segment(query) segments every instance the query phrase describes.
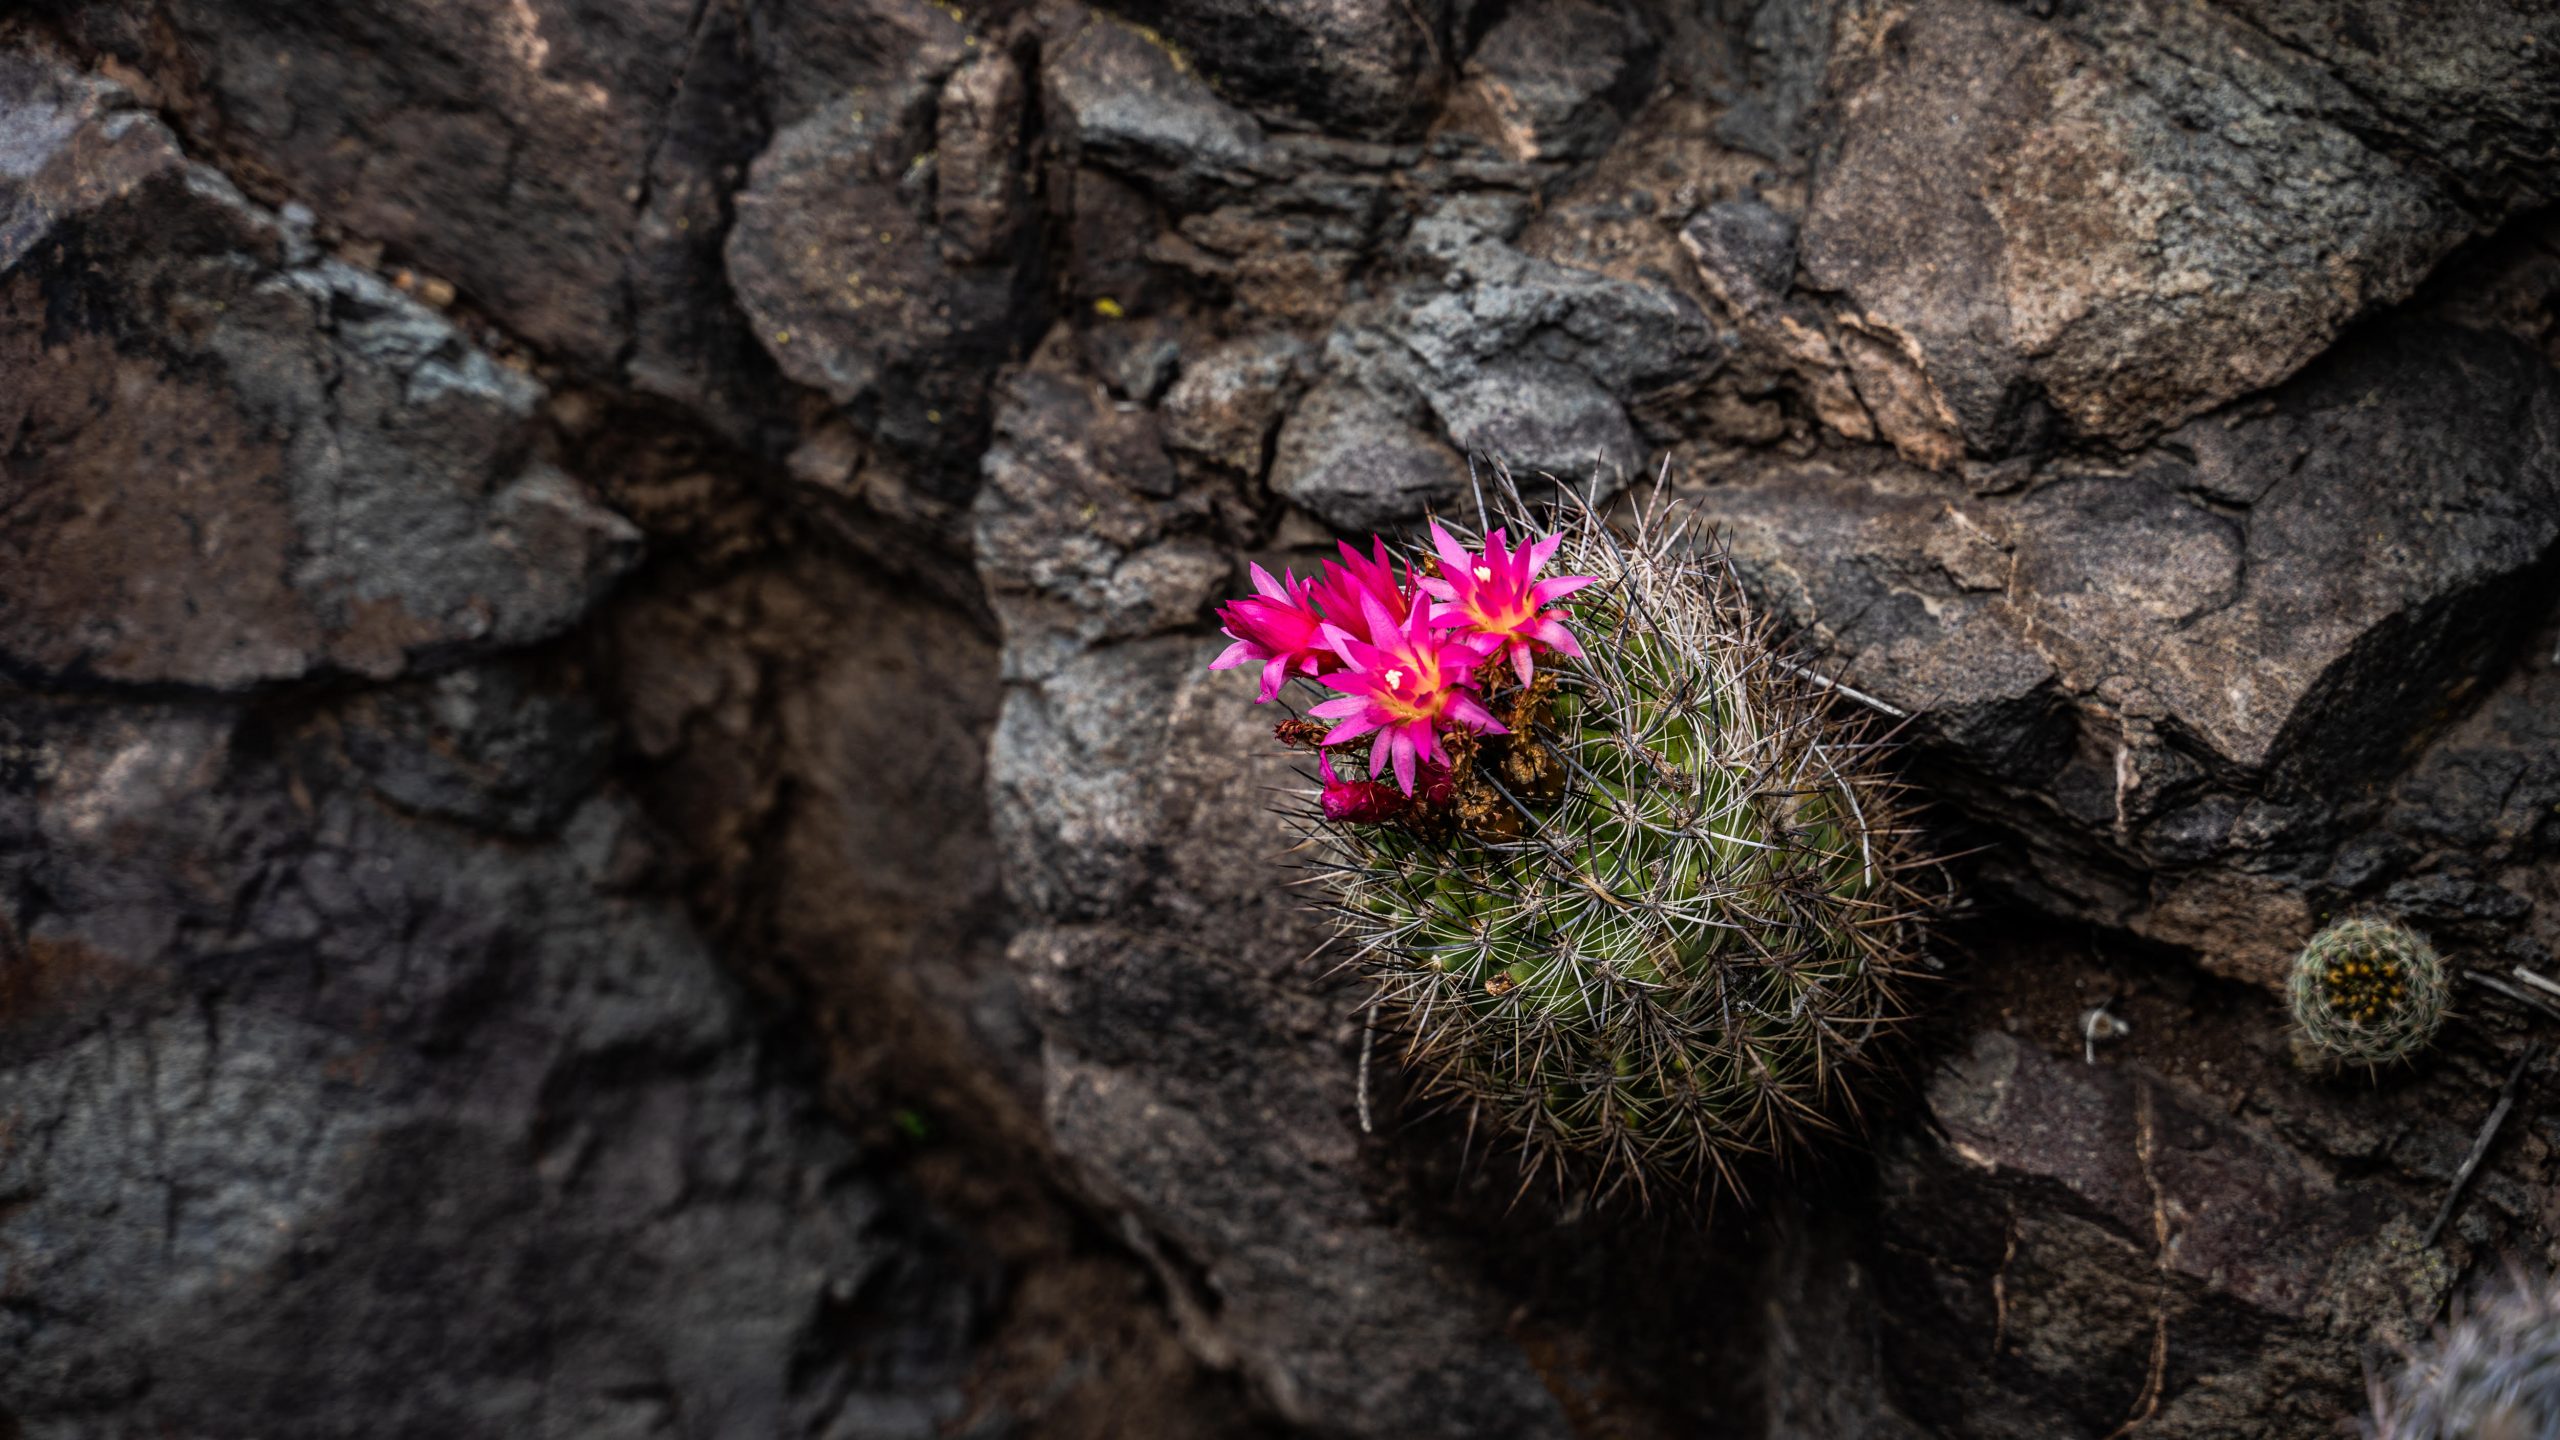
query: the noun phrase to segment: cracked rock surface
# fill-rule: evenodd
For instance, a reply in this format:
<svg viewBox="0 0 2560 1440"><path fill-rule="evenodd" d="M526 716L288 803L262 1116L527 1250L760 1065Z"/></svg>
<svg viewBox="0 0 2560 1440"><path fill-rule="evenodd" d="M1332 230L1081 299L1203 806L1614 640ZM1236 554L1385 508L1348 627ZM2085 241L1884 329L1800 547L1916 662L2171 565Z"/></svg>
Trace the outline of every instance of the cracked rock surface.
<svg viewBox="0 0 2560 1440"><path fill-rule="evenodd" d="M2541 4L1886 5L1865 0L959 0L38 1L0 18L0 1435L910 1437L2327 1437L2361 1410L2364 1376L2498 1256L2560 1261L2560 1136L2531 1086L2433 1245L2420 1244L2515 1056L2560 1021L2475 982L2420 1066L2324 1080L2294 1064L2280 1007L2283 965L2330 916L2388 913L2492 981L2560 965L2560 17ZM1903 766L1966 887L1906 1057L1856 1137L1712 1216L1622 1213L1533 1190L1458 1119L1415 1114L1286 869L1272 792L1305 784L1241 677L1205 670L1247 563L1312 565L1340 537L1408 533L1492 458L1608 505L1662 482L1707 521L1820 674L1904 723Z"/></svg>

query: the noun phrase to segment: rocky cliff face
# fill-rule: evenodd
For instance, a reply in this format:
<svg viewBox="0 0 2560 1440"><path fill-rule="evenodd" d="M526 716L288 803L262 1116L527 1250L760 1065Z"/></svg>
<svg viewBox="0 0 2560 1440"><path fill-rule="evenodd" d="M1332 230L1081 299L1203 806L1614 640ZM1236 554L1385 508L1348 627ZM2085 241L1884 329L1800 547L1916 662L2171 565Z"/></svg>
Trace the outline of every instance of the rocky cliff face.
<svg viewBox="0 0 2560 1440"><path fill-rule="evenodd" d="M1873 5L1861 0L1176 0L952 6L899 0L435 0L427 4L41 0L0 34L0 1435L368 1435L2329 1436L2361 1403L2362 1369L2492 1256L2560 1257L2560 1137L2528 1098L2436 1244L2419 1242L2513 1056L2560 1021L2473 987L2429 1063L2373 1082L2310 1079L2289 1062L2277 994L2283 961L2326 915L2372 907L2428 929L2462 970L2551 969L2560 921L2560 14L2543 5ZM1479 454L1614 489L1663 469L1833 676L1908 720L1905 762L1969 885L1911 1061L1862 1142L1710 1220L1600 1212L1533 1194L1373 1074L1378 1133L1362 1132L1357 1005L1275 865L1266 787L1296 784L1209 619L1243 569L1460 501Z"/></svg>

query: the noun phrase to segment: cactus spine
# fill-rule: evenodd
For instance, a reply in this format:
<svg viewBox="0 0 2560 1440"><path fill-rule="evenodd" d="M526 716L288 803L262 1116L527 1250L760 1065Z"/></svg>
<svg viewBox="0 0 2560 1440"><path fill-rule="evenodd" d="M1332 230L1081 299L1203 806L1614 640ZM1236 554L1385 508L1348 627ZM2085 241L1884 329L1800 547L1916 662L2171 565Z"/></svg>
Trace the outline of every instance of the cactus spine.
<svg viewBox="0 0 2560 1440"><path fill-rule="evenodd" d="M2449 986L2445 965L2431 944L2409 928L2379 919L2357 917L2338 920L2315 935L2294 962L2287 994L2305 1058L2320 1066L2358 1065L2372 1069L2406 1060L2427 1048L2448 1012Z"/></svg>
<svg viewBox="0 0 2560 1440"><path fill-rule="evenodd" d="M1897 785L1879 773L1880 746L1824 685L1780 656L1717 546L1691 543L1658 500L1625 535L1586 510L1566 516L1559 568L1602 578L1572 602L1584 658L1545 657L1535 682L1487 693L1512 734L1467 737L1436 808L1425 793L1400 824L1307 826L1320 836L1338 924L1405 1041L1405 1059L1427 1095L1513 1138L1539 1170L1646 1197L1735 1188L1745 1157L1786 1155L1857 1113L1860 1074L1904 1015L1902 993L1917 964L1921 899ZM1495 523L1536 528L1513 490Z"/></svg>

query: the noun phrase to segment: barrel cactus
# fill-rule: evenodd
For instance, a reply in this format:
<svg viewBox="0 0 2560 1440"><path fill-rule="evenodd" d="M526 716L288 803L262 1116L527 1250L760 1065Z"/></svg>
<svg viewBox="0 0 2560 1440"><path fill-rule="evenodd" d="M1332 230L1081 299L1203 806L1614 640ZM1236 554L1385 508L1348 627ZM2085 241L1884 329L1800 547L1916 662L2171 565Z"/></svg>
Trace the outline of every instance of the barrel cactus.
<svg viewBox="0 0 2560 1440"><path fill-rule="evenodd" d="M2366 1432L2376 1440L2536 1440L2560 1434L2560 1293L2549 1280L2535 1280L2518 1271L2480 1294L2431 1340L2414 1349L2396 1375L2372 1383L2373 1418Z"/></svg>
<svg viewBox="0 0 2560 1440"><path fill-rule="evenodd" d="M1313 859L1351 958L1367 975L1423 1093L1517 1142L1531 1170L1649 1199L1734 1189L1752 1160L1789 1155L1857 1115L1863 1075L1903 1016L1927 907L1900 789L1879 770L1881 744L1832 688L1782 655L1717 548L1681 533L1659 506L1622 531L1578 507L1536 549L1571 601L1553 608L1534 591L1528 511L1510 491L1500 524L1483 533L1433 526L1430 558L1408 578L1456 645L1493 627L1432 757L1393 784L1344 778L1332 761L1364 738L1293 721L1281 735L1318 746L1322 792L1303 815ZM1358 710L1343 697L1312 706L1310 716L1331 721ZM1529 613L1546 617L1544 630L1504 623ZM1359 683L1328 672L1313 677L1330 689Z"/></svg>
<svg viewBox="0 0 2560 1440"><path fill-rule="evenodd" d="M2401 925L2367 916L2341 919L2318 932L2295 959L2287 994L2303 1059L2317 1067L2361 1066L2371 1069L2408 1060L2432 1042L2450 1006L2448 976L2441 958L2424 937Z"/></svg>

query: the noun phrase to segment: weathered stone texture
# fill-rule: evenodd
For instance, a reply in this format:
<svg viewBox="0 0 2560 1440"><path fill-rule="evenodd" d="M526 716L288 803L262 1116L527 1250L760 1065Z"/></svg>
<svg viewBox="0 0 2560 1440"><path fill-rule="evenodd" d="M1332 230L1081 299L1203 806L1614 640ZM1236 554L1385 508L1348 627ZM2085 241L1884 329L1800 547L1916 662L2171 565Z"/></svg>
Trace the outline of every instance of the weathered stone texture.
<svg viewBox="0 0 2560 1440"><path fill-rule="evenodd" d="M1903 467L1784 462L1701 494L1703 513L1727 523L1737 560L1863 690L1922 717L1922 732L1988 788L1981 805L2064 840L2021 855L2022 868L2066 904L2210 951L2208 963L2265 980L2327 905L2317 883L2335 845L2371 814L2371 796L2487 656L2513 641L2519 611L2544 602L2560 521L2560 392L2549 364L2506 338L2412 324L2368 333L2255 407L2190 423L2126 463L2033 471L2014 493L1966 494Z"/></svg>
<svg viewBox="0 0 2560 1440"><path fill-rule="evenodd" d="M419 664L526 643L567 629L636 556L638 533L532 451L540 385L470 344L445 320L363 271L317 255L296 230L244 201L217 175L184 159L166 130L112 88L39 63L0 57L0 123L23 137L0 184L0 212L11 216L0 251L0 362L14 378L0 402L0 432L9 435L0 519L12 580L0 597L0 663L44 678L233 689L334 671L385 679Z"/></svg>
<svg viewBox="0 0 2560 1440"><path fill-rule="evenodd" d="M1853 5L1837 22L1830 83L1839 111L1805 222L1807 284L1833 294L1839 324L1882 341L1917 373L1906 382L1946 411L1967 450L1996 457L2038 444L2047 408L2072 432L2123 445L2140 442L2201 411L2286 378L2374 307L2404 298L2452 247L2553 194L2550 155L2532 137L2550 132L2556 59L2542 47L2511 43L2524 17L2489 6L2445 22L2420 21L2414 8L2352 24L2283 8L2138 6L2039 17L1985 1L1911 9Z"/></svg>
<svg viewBox="0 0 2560 1440"><path fill-rule="evenodd" d="M8 1076L0 1244L19 1296L0 1323L0 1408L37 1435L180 1428L216 1434L660 1433L678 1415L705 1433L764 1433L827 1424L882 1435L953 1414L976 1298L965 1276L910 1268L922 1232L805 1101L777 1088L741 999L657 885L647 842L627 804L602 796L507 839L392 809L446 764L425 736L361 708L282 734L230 706L59 709L16 698L0 719L13 782L0 800L0 873L11 895L12 985L0 1061ZM870 1359L836 1341L853 1297L880 1288L900 1332ZM574 767L588 737L568 726L530 742L550 764Z"/></svg>
<svg viewBox="0 0 2560 1440"><path fill-rule="evenodd" d="M592 367L612 368L631 356L651 309L700 304L702 241L717 231L716 167L735 157L699 148L700 128L740 129L749 117L699 105L695 88L720 71L729 8L676 0L601 7L564 0L467 0L414 7L274 7L229 0L171 0L140 6L70 6L72 25L151 77L184 114L193 139L239 157L338 225L455 284L520 334Z"/></svg>
<svg viewBox="0 0 2560 1440"><path fill-rule="evenodd" d="M2529 1099L2438 1246L2415 1244L2511 1056L2543 1022L2474 987L2429 1063L2369 1085L2314 1082L2289 1064L2271 985L2323 916L2371 908L2420 924L2467 970L2550 969L2560 924L2560 275L2552 211L2560 34L2546 5L1475 0L452 1L46 0L0 19L0 1248L0 1436L533 1434L2180 1437L2333 1435L2359 1402L2359 1357L2421 1326L2469 1265L2553 1245L2552 1140ZM1708 1225L1527 1198L1462 1121L1407 1114L1287 869L1273 794L1307 784L1242 677L1205 669L1248 562L1310 567L1342 537L1407 536L1492 460L1606 503L1662 473L1828 678L1908 719L1905 765L1969 887L1902 1091L1876 1097L1871 1136Z"/></svg>

